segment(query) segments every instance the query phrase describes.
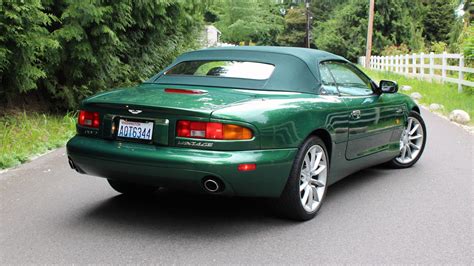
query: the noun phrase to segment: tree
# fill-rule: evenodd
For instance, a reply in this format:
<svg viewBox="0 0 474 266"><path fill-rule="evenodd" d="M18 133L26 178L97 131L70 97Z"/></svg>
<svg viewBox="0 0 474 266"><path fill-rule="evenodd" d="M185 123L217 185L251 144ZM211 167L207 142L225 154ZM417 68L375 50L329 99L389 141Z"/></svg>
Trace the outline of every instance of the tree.
<svg viewBox="0 0 474 266"><path fill-rule="evenodd" d="M274 38L281 30L283 24L282 20L273 7L274 3L270 0L259 1L255 0L222 0L218 3L215 3L214 9L216 10L219 16L218 20L215 25L219 28L222 33L222 40L228 42L237 44L242 41L247 42L253 41L262 44L271 44L274 42Z"/></svg>
<svg viewBox="0 0 474 266"><path fill-rule="evenodd" d="M285 16L285 24L283 32L278 36L277 40L280 45L284 46L288 46L305 47L305 37L306 21L305 8L297 8L293 8L288 10L287 14Z"/></svg>
<svg viewBox="0 0 474 266"><path fill-rule="evenodd" d="M19 93L38 89L57 108L74 108L82 98L97 92L142 81L157 72L172 61L179 53L195 47L203 16L203 3L199 1L176 1L90 0L86 1L68 0L31 0L1 2L0 23L0 78L2 94L6 94L9 102Z"/></svg>
<svg viewBox="0 0 474 266"><path fill-rule="evenodd" d="M36 89L38 80L46 77L47 73L44 69L45 55L50 51L55 51L59 47L58 43L49 33L46 27L52 23L56 18L44 12L40 0L32 0L23 2L12 1L0 2L0 9L0 43L0 97L2 100L11 101L16 95Z"/></svg>
<svg viewBox="0 0 474 266"><path fill-rule="evenodd" d="M364 0L348 0L343 4L334 9L327 21L317 23L313 31L315 42L318 48L332 52L347 57L354 62L360 55L364 54L366 43L368 2ZM402 44L410 44L413 32L411 28L416 26L414 19L410 13L410 7L412 2L408 0L378 0L375 4L374 29L373 46L373 54L380 54L385 47L393 45L398 46Z"/></svg>
<svg viewBox="0 0 474 266"><path fill-rule="evenodd" d="M449 40L449 34L455 22L454 6L451 0L425 0L424 4L426 11L425 15L423 19L424 32L424 36L427 42L439 42L437 41L448 42Z"/></svg>

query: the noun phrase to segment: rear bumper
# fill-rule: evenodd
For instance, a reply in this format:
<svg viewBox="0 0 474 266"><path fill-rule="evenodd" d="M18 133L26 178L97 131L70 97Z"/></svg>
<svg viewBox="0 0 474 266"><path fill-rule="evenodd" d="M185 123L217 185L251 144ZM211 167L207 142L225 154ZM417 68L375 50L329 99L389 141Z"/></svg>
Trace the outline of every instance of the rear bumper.
<svg viewBox="0 0 474 266"><path fill-rule="evenodd" d="M183 188L198 191L203 191L202 180L206 177L212 176L220 179L225 184L225 189L220 193L226 195L266 197L279 197L287 181L297 149L252 150L248 151L214 151L150 145L106 140L79 136L75 136L67 144L67 152L69 157L77 167L86 174L138 183L151 184L161 186ZM257 169L249 172L239 172L236 167L243 163L257 163Z"/></svg>

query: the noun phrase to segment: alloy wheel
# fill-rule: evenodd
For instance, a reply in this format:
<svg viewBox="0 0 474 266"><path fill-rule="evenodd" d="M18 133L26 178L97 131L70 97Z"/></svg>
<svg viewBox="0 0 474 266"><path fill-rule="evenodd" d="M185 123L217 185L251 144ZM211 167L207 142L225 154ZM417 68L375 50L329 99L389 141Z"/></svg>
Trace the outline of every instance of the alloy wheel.
<svg viewBox="0 0 474 266"><path fill-rule="evenodd" d="M310 147L305 156L301 167L299 187L301 204L307 212L312 212L316 210L321 203L326 190L328 169L327 168L327 157L323 148L317 144Z"/></svg>
<svg viewBox="0 0 474 266"><path fill-rule="evenodd" d="M424 133L423 128L419 120L414 117L409 117L406 127L402 133L400 141L400 155L395 159L400 163L404 164L408 164L415 160L422 149L424 137Z"/></svg>

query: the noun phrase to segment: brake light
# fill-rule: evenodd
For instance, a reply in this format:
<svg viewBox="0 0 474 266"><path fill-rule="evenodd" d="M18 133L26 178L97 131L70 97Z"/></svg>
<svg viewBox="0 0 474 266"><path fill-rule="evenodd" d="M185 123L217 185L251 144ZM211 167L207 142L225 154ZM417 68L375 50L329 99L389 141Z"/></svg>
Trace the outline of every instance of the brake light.
<svg viewBox="0 0 474 266"><path fill-rule="evenodd" d="M80 110L78 118L78 123L79 125L93 128L99 128L100 123L99 114L98 112L92 112L81 110Z"/></svg>
<svg viewBox="0 0 474 266"><path fill-rule="evenodd" d="M186 94L202 94L206 93L206 91L200 90L184 89L180 89L166 88L164 91L168 93Z"/></svg>
<svg viewBox="0 0 474 266"><path fill-rule="evenodd" d="M248 128L237 125L212 122L203 122L182 120L177 123L177 137L199 138L206 139L229 140L241 140L252 139L253 135L252 131Z"/></svg>
<svg viewBox="0 0 474 266"><path fill-rule="evenodd" d="M252 171L256 170L256 164L252 163L248 163L250 164L242 164L238 165L238 171L244 172L247 171Z"/></svg>

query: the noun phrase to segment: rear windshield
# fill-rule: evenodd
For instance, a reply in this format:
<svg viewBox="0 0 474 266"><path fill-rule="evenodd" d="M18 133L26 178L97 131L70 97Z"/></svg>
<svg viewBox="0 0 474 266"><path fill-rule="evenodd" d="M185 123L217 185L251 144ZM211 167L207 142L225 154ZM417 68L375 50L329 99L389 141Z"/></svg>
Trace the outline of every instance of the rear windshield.
<svg viewBox="0 0 474 266"><path fill-rule="evenodd" d="M270 64L254 62L240 61L203 61L188 61L182 62L173 67L166 72L165 75L178 75L215 77L236 78L259 80L265 80L269 78L273 72L274 68L274 65Z"/></svg>

